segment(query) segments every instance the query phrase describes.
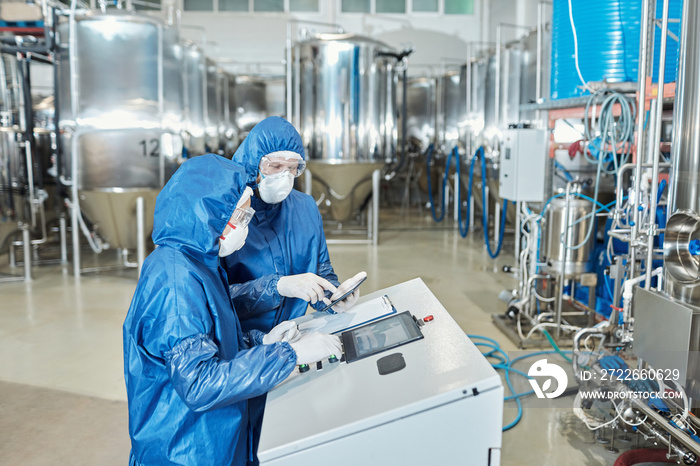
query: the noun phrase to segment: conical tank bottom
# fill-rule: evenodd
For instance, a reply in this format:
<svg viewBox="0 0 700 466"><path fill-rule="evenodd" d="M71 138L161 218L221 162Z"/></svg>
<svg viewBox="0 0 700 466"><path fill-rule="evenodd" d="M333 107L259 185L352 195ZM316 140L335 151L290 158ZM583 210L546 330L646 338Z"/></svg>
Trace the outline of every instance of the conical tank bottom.
<svg viewBox="0 0 700 466"><path fill-rule="evenodd" d="M334 220L341 222L348 219L372 191L372 172L383 167L385 163L346 163L336 164L314 161L310 161L308 167L316 182L313 188L313 196L318 199L323 195L330 201L330 211Z"/></svg>
<svg viewBox="0 0 700 466"><path fill-rule="evenodd" d="M6 240L10 234L18 229L18 224L14 221L4 221L0 220L0 246L3 246ZM3 252L0 250L0 254Z"/></svg>
<svg viewBox="0 0 700 466"><path fill-rule="evenodd" d="M144 197L144 229L145 235L150 236L153 228L153 222L155 203L159 190L151 189L124 189L115 188L102 190L81 190L79 194L80 198L80 206L86 220L98 225L98 233L103 238L114 248L137 249L137 222L136 213L138 197Z"/></svg>

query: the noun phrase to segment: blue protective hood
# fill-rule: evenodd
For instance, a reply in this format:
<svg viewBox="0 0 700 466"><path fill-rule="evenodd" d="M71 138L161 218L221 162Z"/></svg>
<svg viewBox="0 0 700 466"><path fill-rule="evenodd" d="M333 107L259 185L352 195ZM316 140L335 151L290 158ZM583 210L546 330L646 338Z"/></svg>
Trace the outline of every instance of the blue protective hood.
<svg viewBox="0 0 700 466"><path fill-rule="evenodd" d="M232 160L244 166L249 177L247 181L251 184L255 184L258 173L258 168L262 157L273 152L288 150L299 154L305 159L303 144L299 134L292 124L280 117L274 116L263 120L252 129L234 155Z"/></svg>
<svg viewBox="0 0 700 466"><path fill-rule="evenodd" d="M156 245L166 245L187 252L192 255L218 257L218 240L233 212L246 186L246 173L240 165L218 155L208 154L189 159L178 169L158 195L155 208L154 223L152 238Z"/></svg>

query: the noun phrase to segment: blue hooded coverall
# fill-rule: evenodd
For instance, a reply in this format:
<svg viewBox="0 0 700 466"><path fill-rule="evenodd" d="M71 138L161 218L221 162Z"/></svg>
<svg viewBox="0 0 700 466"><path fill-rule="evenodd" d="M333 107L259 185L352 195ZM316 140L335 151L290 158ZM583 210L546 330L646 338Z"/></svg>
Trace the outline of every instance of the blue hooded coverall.
<svg viewBox="0 0 700 466"><path fill-rule="evenodd" d="M280 322L296 318L305 314L308 303L301 299L280 296L276 287L280 277L311 272L324 278L336 286L340 284L330 262L321 216L314 199L310 196L293 189L288 197L278 204L267 204L258 197L252 198L252 208L256 211L252 220L248 237L243 248L225 259L225 264L229 278L231 298L245 331L256 329L267 333ZM262 157L273 152L288 150L304 156L304 149L300 135L291 123L279 117L268 117L254 127L234 155L232 160L244 166L249 177L248 184L255 183ZM250 401L251 421L255 427L254 449L257 450L265 401L265 396ZM319 309L326 307L322 301L312 306Z"/></svg>
<svg viewBox="0 0 700 466"><path fill-rule="evenodd" d="M153 236L157 248L146 260L123 329L125 378L127 388L131 444L130 465L243 465L252 458L252 441L248 416L249 399L265 393L287 377L296 366L296 354L287 342L261 345L263 333L255 331L244 334L230 300L227 276L219 262L218 241L245 187L246 176L239 165L216 155L205 155L185 161L157 197Z"/></svg>

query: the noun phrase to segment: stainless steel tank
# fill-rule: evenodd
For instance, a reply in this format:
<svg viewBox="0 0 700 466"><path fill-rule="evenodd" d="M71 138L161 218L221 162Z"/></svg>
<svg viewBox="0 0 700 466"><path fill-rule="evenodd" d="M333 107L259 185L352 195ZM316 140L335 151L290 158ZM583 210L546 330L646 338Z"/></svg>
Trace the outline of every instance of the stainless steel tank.
<svg viewBox="0 0 700 466"><path fill-rule="evenodd" d="M56 145L54 97L51 95L41 99L33 105L34 123L34 137L36 153L40 162L42 169L42 177L44 184L56 184L56 161L54 157Z"/></svg>
<svg viewBox="0 0 700 466"><path fill-rule="evenodd" d="M546 214L546 225L541 246L547 266L556 274L560 273L563 261L566 277L592 271L591 251L595 240L594 231L585 243L579 247L586 237L591 222L595 220L591 217L581 220L592 212L593 204L588 200L571 197L569 201L568 215L565 198L556 198L549 202ZM569 242L566 248L567 226L569 224L568 232Z"/></svg>
<svg viewBox="0 0 700 466"><path fill-rule="evenodd" d="M137 197L145 198L146 232L151 230L156 195L177 165L182 148L181 136L172 128L178 124L172 121L177 102L166 101L166 96L172 97L172 92L166 92L164 71L180 68L177 59L177 35L165 27L160 20L151 17L115 11L107 14L92 13L75 18L75 37L71 38L72 31L68 20L60 23L60 123L65 157L62 164L64 176L73 177L79 191L80 206L86 217L98 226L100 234L114 247L135 248L137 244L135 206ZM76 54L70 57L72 43ZM166 119L166 108L171 115Z"/></svg>
<svg viewBox="0 0 700 466"><path fill-rule="evenodd" d="M678 81L673 118L674 122L668 212L672 213L666 225L664 240L664 264L667 275L663 285L670 296L692 306L700 307L700 257L691 252L690 243L700 239L700 150L700 61L698 57L700 50L700 30L694 26L700 18L700 5L696 2L684 2L682 18Z"/></svg>
<svg viewBox="0 0 700 466"><path fill-rule="evenodd" d="M182 80L184 91L183 134L184 144L189 156L203 155L206 151L206 139L207 101L206 97L207 85L206 58L202 49L192 42L185 42L181 43L182 51Z"/></svg>
<svg viewBox="0 0 700 466"><path fill-rule="evenodd" d="M384 43L366 37L350 34L321 34L293 44L291 52L291 100L288 107L292 109L292 121L300 131L310 163L309 168L318 182L316 190L322 189L331 203L331 213L337 221L346 220L365 201L371 190L370 176L372 172L395 159L397 150L396 59L388 55L397 53Z"/></svg>
<svg viewBox="0 0 700 466"><path fill-rule="evenodd" d="M531 31L520 40L521 47L520 64L521 71L520 90L520 104L526 104L536 102L537 98L541 98L544 96L549 96L549 79L550 61L551 33L546 27L543 31L540 70L540 78L538 82L537 52L538 42L536 29ZM532 110L525 112L520 112L520 120L534 120L536 116L536 111ZM538 97L537 87L539 82L540 88L540 94Z"/></svg>
<svg viewBox="0 0 700 466"><path fill-rule="evenodd" d="M243 138L258 123L268 116L267 108L266 83L262 77L253 75L236 75L235 97L236 107L236 120L238 128Z"/></svg>
<svg viewBox="0 0 700 466"><path fill-rule="evenodd" d="M408 145L421 153L426 151L429 145L435 142L437 119L437 79L432 77L414 77L408 79L406 93L407 97L406 108L406 134ZM399 80L399 89L397 96L400 108L402 107L403 85ZM399 115L398 125L399 139L401 139L402 121L403 115Z"/></svg>
<svg viewBox="0 0 700 466"><path fill-rule="evenodd" d="M215 153L219 150L221 143L221 129L223 109L222 88L222 83L219 78L218 69L216 64L211 58L206 58L206 117L205 121L206 147L207 152L211 152Z"/></svg>
<svg viewBox="0 0 700 466"><path fill-rule="evenodd" d="M19 125L19 116L21 97L21 87L18 75L16 58L10 55L0 54L0 248L10 233L16 230L20 223L29 222L31 215L28 203L28 176L25 151L20 145L21 137L21 129Z"/></svg>
<svg viewBox="0 0 700 466"><path fill-rule="evenodd" d="M240 141L236 120L237 111L236 100L236 77L232 74L222 70L224 77L222 85L224 91L223 102L223 108L224 112L223 119L223 146L224 154L227 158L231 158L238 146Z"/></svg>
<svg viewBox="0 0 700 466"><path fill-rule="evenodd" d="M467 107L466 96L467 92L466 81L466 65L456 70L449 71L438 77L438 98L437 137L438 145L445 151L452 150L453 146L458 146L462 152L466 150L467 144Z"/></svg>

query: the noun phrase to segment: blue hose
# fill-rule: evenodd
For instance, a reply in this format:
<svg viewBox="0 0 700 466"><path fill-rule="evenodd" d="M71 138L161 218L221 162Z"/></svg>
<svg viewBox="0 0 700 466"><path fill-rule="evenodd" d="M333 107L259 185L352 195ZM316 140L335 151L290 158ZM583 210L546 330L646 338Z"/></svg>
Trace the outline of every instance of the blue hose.
<svg viewBox="0 0 700 466"><path fill-rule="evenodd" d="M522 403L520 398L533 394L533 390L518 393L516 392L510 379L510 373L512 372L528 379L531 379L527 374L512 367L515 363L521 360L532 357L547 354L558 354L566 358L565 353L571 353L571 351L552 350L548 351L540 351L520 356L511 360L503 349L500 348L500 344L495 340L484 336L467 334L470 339L485 340L473 342L477 346L492 348L487 353L483 353L486 358L490 357L498 359L500 361L491 365L496 369L500 369L505 371L505 380L511 395L504 397L504 401L510 401L514 400L518 409L516 417L512 422L503 427L502 431L506 431L514 427L518 424L522 417L523 413Z"/></svg>
<svg viewBox="0 0 700 466"><path fill-rule="evenodd" d="M472 191L474 174L474 170L477 160L481 163L482 187L482 202L485 206L488 201L486 194L486 163L483 146L478 148L471 160L469 172L469 179L467 187L467 200L466 219L463 220L461 205L461 192L456 192L457 200L456 204L458 211L458 222L459 232L462 237L466 237L468 233L470 212L470 200L472 196ZM492 251L489 239L488 226L488 221L486 209L482 207L482 223L484 234L484 238L488 253L491 258L496 258L499 254L502 248L506 221L508 200L504 200L503 205L501 222L496 251ZM461 173L458 147L455 146L452 152L456 161L456 171L459 179Z"/></svg>

